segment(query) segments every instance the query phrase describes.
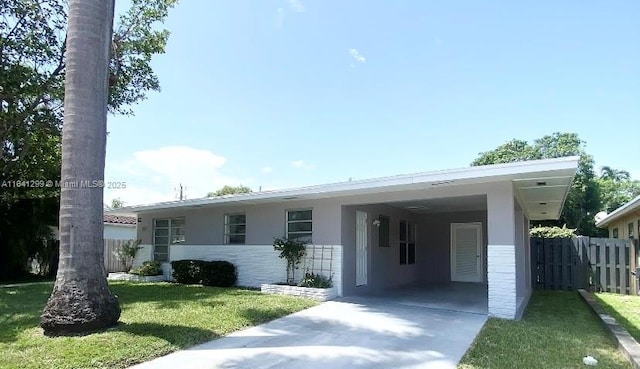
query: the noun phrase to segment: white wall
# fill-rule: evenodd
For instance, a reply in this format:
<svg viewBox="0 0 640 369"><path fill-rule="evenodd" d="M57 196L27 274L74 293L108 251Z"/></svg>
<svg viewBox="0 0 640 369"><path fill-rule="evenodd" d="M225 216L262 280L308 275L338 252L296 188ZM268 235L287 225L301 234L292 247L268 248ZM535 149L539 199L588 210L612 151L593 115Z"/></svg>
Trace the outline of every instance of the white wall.
<svg viewBox="0 0 640 369"><path fill-rule="evenodd" d="M517 309L516 274L515 218L514 213L515 206L513 188L510 182L495 184L487 194L488 240L488 256L487 260L488 268L487 276L488 280L488 309L491 316L510 319L515 319Z"/></svg>
<svg viewBox="0 0 640 369"><path fill-rule="evenodd" d="M278 257L278 252L274 250L272 245L171 245L170 250L171 261L188 259L207 260L223 260L231 262L236 266L238 275L237 286L259 287L262 283L271 283L284 282L286 278L286 261ZM308 245L305 259L296 272L296 279L299 280L303 275L305 271L304 267L307 266L315 272L331 277L338 296L342 296L342 246L338 245L324 246L324 252L321 245ZM137 264L145 260L151 260L153 253L152 245L144 245L136 258ZM163 268L164 274L169 277L172 275L168 262ZM324 260L320 261L320 252L325 254ZM313 257L315 249L315 258Z"/></svg>
<svg viewBox="0 0 640 369"><path fill-rule="evenodd" d="M136 225L111 224L104 224L104 239L129 240L135 240L137 236Z"/></svg>

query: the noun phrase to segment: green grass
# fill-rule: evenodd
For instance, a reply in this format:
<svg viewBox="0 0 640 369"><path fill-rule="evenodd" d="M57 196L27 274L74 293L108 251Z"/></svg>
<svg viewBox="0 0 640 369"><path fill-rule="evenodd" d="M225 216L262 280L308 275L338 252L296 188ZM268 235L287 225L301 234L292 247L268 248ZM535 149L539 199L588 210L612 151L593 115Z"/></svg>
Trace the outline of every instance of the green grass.
<svg viewBox="0 0 640 369"><path fill-rule="evenodd" d="M632 296L607 293L599 293L594 296L611 315L637 340L640 341L640 296Z"/></svg>
<svg viewBox="0 0 640 369"><path fill-rule="evenodd" d="M230 289L177 285L167 283L153 284L119 282L110 284L111 290L119 296L122 312L119 326L103 332L79 337L45 337L39 327L39 317L51 291L52 284L31 285L9 288L0 288L0 368L122 368L221 336L242 328L262 323L317 304L311 300L286 296L265 295L255 291L239 289Z"/></svg>
<svg viewBox="0 0 640 369"><path fill-rule="evenodd" d="M613 340L595 315L581 299L577 292L543 291L536 291L533 295L522 321L511 321L491 318L488 321L463 359L459 369L544 368L586 368L582 361L583 356L590 355L599 360L598 368L633 368L617 349Z"/></svg>

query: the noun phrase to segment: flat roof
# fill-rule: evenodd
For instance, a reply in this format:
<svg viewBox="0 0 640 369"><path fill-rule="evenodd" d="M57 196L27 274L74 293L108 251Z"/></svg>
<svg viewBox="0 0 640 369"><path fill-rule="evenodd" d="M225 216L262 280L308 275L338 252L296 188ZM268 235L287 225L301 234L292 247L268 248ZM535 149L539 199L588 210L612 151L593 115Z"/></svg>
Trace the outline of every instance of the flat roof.
<svg viewBox="0 0 640 369"><path fill-rule="evenodd" d="M640 210L640 195L621 206L609 214L604 218L596 222L596 227L604 227L616 220L626 215L635 211Z"/></svg>
<svg viewBox="0 0 640 369"><path fill-rule="evenodd" d="M578 166L579 156L515 162L504 164L499 164L433 171L335 183L296 188L256 192L216 197L200 198L131 206L106 211L105 214L132 214L177 208L190 207L197 208L220 205L253 204L294 200L304 200L329 198L343 196L379 193L415 189L422 185L453 186L451 185L512 181L517 184L516 188L531 194L531 203L540 204L548 200L553 202L554 208L549 212L539 212L537 216L530 216L531 220L542 219L557 219ZM548 185L535 179L550 179ZM541 198L540 189L546 190ZM525 196L524 202L529 201L529 197Z"/></svg>

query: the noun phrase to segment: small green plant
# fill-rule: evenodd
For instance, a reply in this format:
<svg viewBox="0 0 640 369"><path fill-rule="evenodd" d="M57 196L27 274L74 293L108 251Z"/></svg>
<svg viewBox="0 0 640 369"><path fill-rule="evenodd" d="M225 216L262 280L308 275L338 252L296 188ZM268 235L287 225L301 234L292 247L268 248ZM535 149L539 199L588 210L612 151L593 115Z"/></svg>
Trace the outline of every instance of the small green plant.
<svg viewBox="0 0 640 369"><path fill-rule="evenodd" d="M287 283L293 285L295 284L295 271L300 263L306 252L305 243L294 239L280 238L275 238L273 244L274 250L279 251L280 253L279 257L287 260Z"/></svg>
<svg viewBox="0 0 640 369"><path fill-rule="evenodd" d="M134 274L142 276L154 276L162 274L161 263L157 261L145 261L141 266L131 271L131 274Z"/></svg>
<svg viewBox="0 0 640 369"><path fill-rule="evenodd" d="M304 276L299 283L298 286L302 287L321 288L330 288L333 286L331 277L327 277L321 274L317 274L306 272Z"/></svg>
<svg viewBox="0 0 640 369"><path fill-rule="evenodd" d="M135 257L137 253L143 246L140 246L141 240L129 240L113 252L115 256L122 265L123 271L128 272L131 270Z"/></svg>

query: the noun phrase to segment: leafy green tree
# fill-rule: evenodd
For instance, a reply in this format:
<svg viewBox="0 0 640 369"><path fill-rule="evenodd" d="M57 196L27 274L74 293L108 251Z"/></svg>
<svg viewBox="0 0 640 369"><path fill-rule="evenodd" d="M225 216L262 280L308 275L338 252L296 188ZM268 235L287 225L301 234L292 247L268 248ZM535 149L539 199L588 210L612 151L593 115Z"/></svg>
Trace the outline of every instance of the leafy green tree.
<svg viewBox="0 0 640 369"><path fill-rule="evenodd" d="M112 199L110 208L112 209L116 209L121 208L125 205L125 203L122 199L118 198L113 198L115 199Z"/></svg>
<svg viewBox="0 0 640 369"><path fill-rule="evenodd" d="M600 210L610 212L616 209L640 194L640 181L632 179L628 171L614 169L608 166L603 166L600 171L600 176L598 180L601 196L601 205Z"/></svg>
<svg viewBox="0 0 640 369"><path fill-rule="evenodd" d="M225 185L224 187L214 192L209 192L206 197L213 197L229 195L251 193L252 191L250 188L242 185L237 186L233 186Z"/></svg>
<svg viewBox="0 0 640 369"><path fill-rule="evenodd" d="M60 180L64 87L67 64L66 29L68 16L66 0L0 0L0 258L0 279L14 278L27 271L27 260L44 240L38 230L57 225L60 191L54 184ZM156 30L155 25L167 17L168 11L178 0L132 0L130 9L119 17L110 45L109 112L131 114L131 106L145 98L147 92L160 89L159 82L150 65L152 56L164 52L169 33L165 30Z"/></svg>
<svg viewBox="0 0 640 369"><path fill-rule="evenodd" d="M577 229L578 234L585 235L599 235L600 231L595 226L593 216L599 211L600 203L600 193L594 168L594 158L586 152L584 148L585 144L576 133L561 133L557 132L537 139L532 143L514 139L493 150L482 153L472 162L472 166L503 163L527 160L553 158L576 155L580 157L577 173L567 197L564 209L558 222L547 222L549 226L566 226Z"/></svg>

